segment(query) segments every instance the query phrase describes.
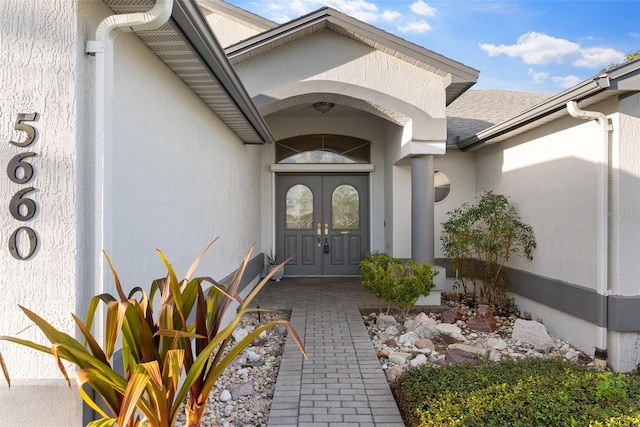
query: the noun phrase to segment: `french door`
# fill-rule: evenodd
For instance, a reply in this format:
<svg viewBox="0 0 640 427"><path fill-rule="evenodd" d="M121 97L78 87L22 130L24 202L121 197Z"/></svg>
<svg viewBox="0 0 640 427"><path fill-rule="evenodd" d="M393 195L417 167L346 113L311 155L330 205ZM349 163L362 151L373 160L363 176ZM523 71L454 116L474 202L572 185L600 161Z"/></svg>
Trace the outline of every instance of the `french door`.
<svg viewBox="0 0 640 427"><path fill-rule="evenodd" d="M285 275L320 276L318 275L359 275L358 265L369 249L369 174L327 174L317 175L297 174L279 174L276 178L276 252L285 258L294 257L285 267Z"/></svg>

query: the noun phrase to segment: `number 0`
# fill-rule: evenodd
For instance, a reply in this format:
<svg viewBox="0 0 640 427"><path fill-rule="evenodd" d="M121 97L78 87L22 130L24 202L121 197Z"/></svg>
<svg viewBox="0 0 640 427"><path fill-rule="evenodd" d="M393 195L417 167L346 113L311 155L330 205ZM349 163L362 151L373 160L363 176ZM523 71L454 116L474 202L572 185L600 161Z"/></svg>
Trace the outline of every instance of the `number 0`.
<svg viewBox="0 0 640 427"><path fill-rule="evenodd" d="M11 235L9 239L9 251L13 257L19 260L26 260L30 258L34 253L37 247L38 240L34 230L28 227L20 227L14 231ZM27 235L29 239L29 250L25 255L21 255L17 248L18 233L23 230Z"/></svg>

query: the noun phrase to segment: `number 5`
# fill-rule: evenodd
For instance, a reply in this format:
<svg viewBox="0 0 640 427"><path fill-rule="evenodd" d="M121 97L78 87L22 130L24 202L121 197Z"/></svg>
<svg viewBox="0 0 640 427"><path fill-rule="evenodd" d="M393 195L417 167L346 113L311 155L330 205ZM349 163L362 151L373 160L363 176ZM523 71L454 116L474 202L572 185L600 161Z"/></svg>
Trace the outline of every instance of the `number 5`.
<svg viewBox="0 0 640 427"><path fill-rule="evenodd" d="M22 131L27 134L27 139L23 142L19 142L11 140L9 143L15 146L21 147L25 147L31 144L35 139L36 134L34 126L29 125L21 122L28 121L35 121L36 119L37 113L18 113L16 121L14 127L15 130Z"/></svg>

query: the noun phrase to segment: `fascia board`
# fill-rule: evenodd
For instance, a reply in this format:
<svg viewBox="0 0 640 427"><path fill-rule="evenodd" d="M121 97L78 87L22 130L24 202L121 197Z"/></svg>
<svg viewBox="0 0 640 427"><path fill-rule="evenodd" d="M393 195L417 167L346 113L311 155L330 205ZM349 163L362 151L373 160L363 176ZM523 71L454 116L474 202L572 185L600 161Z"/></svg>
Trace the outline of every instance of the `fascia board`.
<svg viewBox="0 0 640 427"><path fill-rule="evenodd" d="M475 83L479 75L479 71L432 51L409 42L391 34L330 8L326 7L302 17L228 47L224 50L230 59L257 50L270 43L289 37L294 33L302 31L319 24L318 29L327 28L329 23L347 32L355 34L354 40L369 40L385 47L381 51L394 51L414 60L430 65L435 69L441 70L441 75L453 74L459 80Z"/></svg>
<svg viewBox="0 0 640 427"><path fill-rule="evenodd" d="M588 80L541 103L536 105L525 111L503 122L499 123L484 130L471 137L459 142L457 145L463 151L468 151L478 149L489 141L549 115L565 109L568 101L579 101L603 91L607 89L600 85L597 78Z"/></svg>
<svg viewBox="0 0 640 427"><path fill-rule="evenodd" d="M191 45L195 54L200 56L201 61L206 65L240 111L265 143L274 143L274 138L231 65L223 50L215 38L205 18L195 2L180 0L175 1L171 19L175 27L181 31L185 38Z"/></svg>

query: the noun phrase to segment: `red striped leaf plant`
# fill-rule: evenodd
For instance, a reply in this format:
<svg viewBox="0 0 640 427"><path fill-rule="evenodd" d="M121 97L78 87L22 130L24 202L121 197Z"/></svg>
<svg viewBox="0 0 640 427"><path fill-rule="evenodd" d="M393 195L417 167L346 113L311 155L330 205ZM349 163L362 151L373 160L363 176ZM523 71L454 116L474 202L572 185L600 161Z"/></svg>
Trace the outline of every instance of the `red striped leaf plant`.
<svg viewBox="0 0 640 427"><path fill-rule="evenodd" d="M141 287L133 288L127 296L110 259L105 255L114 278L118 299L108 293L94 296L90 303L85 323L72 314L84 342L56 329L45 320L25 307L19 306L26 315L42 332L51 345L44 345L16 337L0 336L0 340L12 342L53 355L60 370L71 387L71 382L62 361L67 361L77 366L76 376L79 393L84 401L102 418L88 423L87 427L135 426L164 427L173 426L183 403L186 399L185 413L188 427L199 427L205 414L208 396L220 376L232 361L257 337L265 330L278 325L285 327L306 358L306 353L296 332L287 320L278 320L260 325L237 343L231 336L244 314L270 310L250 308L251 302L276 271L271 272L256 285L246 298L240 298L239 289L253 246L248 251L230 283L222 285L209 277L192 277L203 256L215 239L197 257L183 279L179 281L173 268L162 252L158 253L167 270L166 278L153 281L148 295ZM104 342L101 347L91 331L93 320L101 302L106 306ZM114 354L120 342L124 373L119 373L114 367ZM236 315L229 324L223 324L224 316L234 300L238 303ZM85 384L96 392L107 411L82 388ZM0 353L0 362L6 381L10 386L10 379L4 359ZM160 297L157 312L154 312L154 298L157 293Z"/></svg>

